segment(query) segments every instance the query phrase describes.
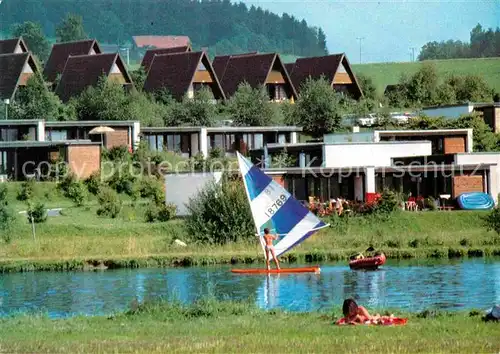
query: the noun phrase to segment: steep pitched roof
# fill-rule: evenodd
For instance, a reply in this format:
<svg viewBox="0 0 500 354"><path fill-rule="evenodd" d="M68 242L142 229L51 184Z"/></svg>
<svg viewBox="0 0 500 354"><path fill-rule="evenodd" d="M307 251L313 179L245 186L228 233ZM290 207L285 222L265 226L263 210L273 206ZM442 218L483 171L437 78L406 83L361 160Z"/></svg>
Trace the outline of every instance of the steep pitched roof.
<svg viewBox="0 0 500 354"><path fill-rule="evenodd" d="M109 76L115 64L123 74L125 79L128 84L133 83L119 54L115 53L108 54L82 55L68 57L59 83L55 91L64 103L72 97L81 94L87 87L96 85L102 75Z"/></svg>
<svg viewBox="0 0 500 354"><path fill-rule="evenodd" d="M187 46L175 47L169 48L153 49L147 50L142 60L141 65L146 71L150 68L152 62L155 55L168 54L178 53L191 52L192 50L191 46Z"/></svg>
<svg viewBox="0 0 500 354"><path fill-rule="evenodd" d="M138 48L148 47L163 48L169 48L186 46L190 46L190 38L187 36L157 36L152 35L148 36L133 36L133 40Z"/></svg>
<svg viewBox="0 0 500 354"><path fill-rule="evenodd" d="M18 45L23 53L28 52L28 49L22 37L18 37L20 38L15 38L3 40L0 40L0 54L10 54L15 53L15 51Z"/></svg>
<svg viewBox="0 0 500 354"><path fill-rule="evenodd" d="M212 87L215 99L225 99L225 95L218 78L214 71L209 59L205 52L186 52L184 53L164 54L154 56L153 60L148 73L144 86L144 91L153 92L160 89L165 88L171 93L173 97L179 100L183 98L186 93L193 82L195 74L201 63L206 68L212 79L213 83Z"/></svg>
<svg viewBox="0 0 500 354"><path fill-rule="evenodd" d="M97 54L103 53L98 43L95 39L88 39L90 40L72 41L73 42L58 43L53 45L52 50L44 69L44 75L49 82L54 82L59 74L61 74L64 69L64 67L69 56L84 55L90 55L92 50Z"/></svg>
<svg viewBox="0 0 500 354"><path fill-rule="evenodd" d="M222 81L222 79L224 75L226 67L228 62L231 57L237 57L253 55L259 54L256 52L250 52L248 53L238 54L228 55L216 56L214 59L212 64L218 78Z"/></svg>
<svg viewBox="0 0 500 354"><path fill-rule="evenodd" d="M18 87L23 70L25 65L29 65L34 73L38 73L38 68L34 59L30 53L26 52L27 53L13 54L0 54L0 99L13 99L15 93Z"/></svg>
<svg viewBox="0 0 500 354"><path fill-rule="evenodd" d="M295 63L288 63L284 64L284 65L290 76L291 75L292 75L293 70L295 65Z"/></svg>
<svg viewBox="0 0 500 354"><path fill-rule="evenodd" d="M261 54L249 55L231 56L228 61L221 82L226 96L232 96L236 91L239 85L244 82L247 82L251 87L256 88L266 83L267 78L275 65L277 65L289 87L290 92L293 97L297 99L297 93L288 73L283 64L278 54L274 53L269 54Z"/></svg>
<svg viewBox="0 0 500 354"><path fill-rule="evenodd" d="M353 84L352 93L356 96L362 96L362 92L356 78L344 53L340 54L336 54L318 57L300 58L295 61L291 75L292 80L298 92L300 93L301 86L307 79L309 77L316 80L323 76L333 84L334 77L342 63Z"/></svg>

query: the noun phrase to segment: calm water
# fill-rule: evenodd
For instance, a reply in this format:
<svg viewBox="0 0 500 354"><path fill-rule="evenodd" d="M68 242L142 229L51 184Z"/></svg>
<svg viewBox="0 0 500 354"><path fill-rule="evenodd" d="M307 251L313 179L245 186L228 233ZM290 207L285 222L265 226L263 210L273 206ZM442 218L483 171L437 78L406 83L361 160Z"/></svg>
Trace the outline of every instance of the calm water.
<svg viewBox="0 0 500 354"><path fill-rule="evenodd" d="M485 309L496 303L500 303L500 258L459 261L424 261L388 262L384 268L374 272L351 271L345 263L322 264L322 274L270 275L233 275L228 267L207 267L167 269L147 269L62 273L55 272L0 274L0 316L21 312L46 312L52 317L60 317L78 314L94 315L107 314L126 309L134 299L173 299L190 302L207 295L222 299L254 299L259 306L267 309L279 307L295 311L326 310L334 305L341 305L343 299L353 296L366 306L373 308L399 308L411 311L434 308L453 310L474 308Z"/></svg>

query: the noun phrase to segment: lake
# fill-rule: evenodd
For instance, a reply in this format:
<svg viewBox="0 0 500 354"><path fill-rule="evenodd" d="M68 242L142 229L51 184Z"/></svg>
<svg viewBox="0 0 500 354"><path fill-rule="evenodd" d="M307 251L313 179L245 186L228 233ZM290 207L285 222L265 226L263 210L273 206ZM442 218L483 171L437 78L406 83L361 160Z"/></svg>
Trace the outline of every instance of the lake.
<svg viewBox="0 0 500 354"><path fill-rule="evenodd" d="M78 314L91 315L105 315L128 309L133 300L159 299L176 300L188 303L205 296L212 296L218 299L253 299L258 306L266 309L281 308L293 311L327 310L334 306L340 306L345 298L353 297L368 308L386 308L419 311L426 309L458 310L490 308L494 303L500 303L500 258L479 258L462 260L434 260L388 261L384 267L377 271L351 271L345 262L321 264L321 274L255 275L232 275L230 266L148 269L128 269L87 272L43 272L0 274L0 317L20 312L44 312L53 318L65 317ZM301 266L284 264L284 267Z"/></svg>

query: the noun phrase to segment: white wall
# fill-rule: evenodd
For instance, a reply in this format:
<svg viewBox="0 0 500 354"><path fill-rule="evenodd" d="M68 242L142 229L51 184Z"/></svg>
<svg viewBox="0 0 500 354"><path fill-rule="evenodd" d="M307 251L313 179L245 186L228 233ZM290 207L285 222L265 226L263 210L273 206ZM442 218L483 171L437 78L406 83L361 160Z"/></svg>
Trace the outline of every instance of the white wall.
<svg viewBox="0 0 500 354"><path fill-rule="evenodd" d="M443 107L424 109L421 110L421 113L426 115L430 117L441 117L441 116L449 118L458 118L462 115L471 113L473 110L473 106L468 104L464 105L458 106Z"/></svg>
<svg viewBox="0 0 500 354"><path fill-rule="evenodd" d="M189 199L195 197L197 193L212 181L219 182L223 173L219 172L215 172L213 173L197 173L175 174L171 174L165 175L165 197L166 203L171 203L177 206L177 215L181 216L185 216L188 212L185 205L189 202Z"/></svg>
<svg viewBox="0 0 500 354"><path fill-rule="evenodd" d="M324 146L324 156L323 167L332 168L348 167L369 166L382 167L391 165L391 158L400 157L405 157L431 155L432 151L430 140L423 142L390 142L368 143L329 144Z"/></svg>

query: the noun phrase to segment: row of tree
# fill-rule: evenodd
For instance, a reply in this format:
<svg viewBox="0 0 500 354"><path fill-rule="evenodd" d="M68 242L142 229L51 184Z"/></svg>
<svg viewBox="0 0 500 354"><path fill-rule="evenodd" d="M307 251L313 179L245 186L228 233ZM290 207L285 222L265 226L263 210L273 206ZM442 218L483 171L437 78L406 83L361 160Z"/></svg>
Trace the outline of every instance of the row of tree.
<svg viewBox="0 0 500 354"><path fill-rule="evenodd" d="M107 0L51 1L47 2L27 0L4 0L0 5L1 18L0 28L9 28L17 23L21 23L28 20L39 23L44 32L52 36L56 33L58 25L68 13L83 16L83 22L90 36L104 43L124 45L131 44L132 36L139 35L188 35L196 47L204 47L215 48L217 54L227 54L251 51L275 51L303 56L312 56L325 55L327 51L325 34L321 28L310 27L305 20L299 20L287 14L278 15L254 6L248 7L244 4L223 0L176 0L154 1L128 0Z"/></svg>
<svg viewBox="0 0 500 354"><path fill-rule="evenodd" d="M467 58L500 57L500 28L496 28L496 31L491 28L486 30L479 24L471 30L469 43L456 40L451 40L439 42L435 41L426 43L422 48L418 58L421 61L425 60L446 59Z"/></svg>
<svg viewBox="0 0 500 354"><path fill-rule="evenodd" d="M390 106L404 108L416 108L426 106L450 104L469 102L489 102L499 100L499 94L494 91L488 84L482 76L472 75L453 75L440 76L434 64L430 63L423 63L417 72L411 75L402 75L396 87L392 90L387 90L385 94Z"/></svg>

